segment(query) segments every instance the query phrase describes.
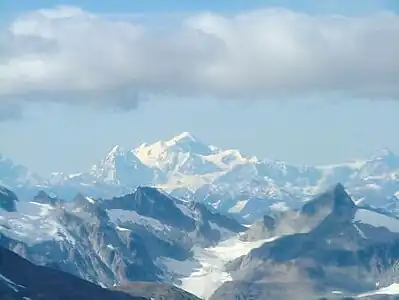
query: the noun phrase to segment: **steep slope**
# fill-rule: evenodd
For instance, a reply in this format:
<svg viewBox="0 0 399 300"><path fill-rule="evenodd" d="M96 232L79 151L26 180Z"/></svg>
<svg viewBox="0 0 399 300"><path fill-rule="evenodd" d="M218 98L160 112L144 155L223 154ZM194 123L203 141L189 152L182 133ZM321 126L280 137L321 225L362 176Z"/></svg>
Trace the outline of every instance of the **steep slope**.
<svg viewBox="0 0 399 300"><path fill-rule="evenodd" d="M391 215L387 215L366 207L357 207L340 184L304 205L300 210L263 218L264 231L259 230L260 223L245 234L245 238L254 240L274 235L274 239L251 251L247 254L229 263L227 269L233 281L225 283L215 292L211 299L234 299L238 296L262 299L269 297L276 299L310 299L316 297L333 297L336 292L342 296L355 296L372 290L379 286L384 287L399 281L399 220Z"/></svg>
<svg viewBox="0 0 399 300"><path fill-rule="evenodd" d="M24 300L28 299L35 300L52 300L56 299L63 300L75 299L120 300L160 300L164 299L177 300L201 300L193 295L170 285L154 283L144 283L138 282L116 288L112 290L105 289L92 283L88 282L66 273L49 268L37 266L8 250L0 247L0 298L6 300Z"/></svg>
<svg viewBox="0 0 399 300"><path fill-rule="evenodd" d="M134 193L112 199L98 200L78 194L70 203L47 195L43 192L39 193L32 202L24 202L13 200L16 208L12 210L0 209L0 231L3 235L0 245L7 248L40 265L48 266L71 273L84 279L106 286L125 285L133 281L148 281L153 282L166 281L172 284L176 278L167 275L173 270L165 268L164 260L184 261L194 259L192 249L196 247L207 247L246 229L236 221L209 211L201 205L183 202L171 197L156 189L139 187Z"/></svg>
<svg viewBox="0 0 399 300"><path fill-rule="evenodd" d="M109 184L129 187L133 187L139 185L146 185L151 184L154 178L154 170L142 163L135 155L132 150L125 150L119 146L115 146L100 163L93 166L90 175L97 180L102 181Z"/></svg>
<svg viewBox="0 0 399 300"><path fill-rule="evenodd" d="M5 188L0 186L0 209L2 209L8 212L12 212L16 210L16 203L18 200L15 194L9 190Z"/></svg>
<svg viewBox="0 0 399 300"><path fill-rule="evenodd" d="M44 267L37 266L8 250L0 247L0 299L23 300L29 299L34 300L52 300L56 299L63 300L77 299L132 300L144 300L149 298L135 296L131 296L126 293L104 289L96 285L78 278L67 273Z"/></svg>
<svg viewBox="0 0 399 300"><path fill-rule="evenodd" d="M174 300L201 300L201 299L189 293L174 286L169 285L160 283L155 284L147 282L135 282L137 283L132 283L115 288L114 290L122 291L130 295L138 297L144 297L148 298L152 300L163 300L167 299Z"/></svg>

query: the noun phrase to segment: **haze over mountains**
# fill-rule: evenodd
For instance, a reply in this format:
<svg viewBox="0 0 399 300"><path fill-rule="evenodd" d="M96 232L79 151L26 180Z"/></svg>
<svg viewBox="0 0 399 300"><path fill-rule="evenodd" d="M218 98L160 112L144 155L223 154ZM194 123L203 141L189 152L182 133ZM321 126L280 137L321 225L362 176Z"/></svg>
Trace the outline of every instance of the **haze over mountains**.
<svg viewBox="0 0 399 300"><path fill-rule="evenodd" d="M219 300L242 299L287 299L354 298L389 299L387 294L397 294L399 223L396 207L399 194L399 157L386 149L366 160L327 166L296 166L280 161L266 160L244 155L237 150L225 150L202 142L185 132L169 140L142 145L135 149L126 149L116 146L89 171L71 175L58 173L43 178L5 158L0 159L0 246L15 252L19 257L3 252L16 261L25 259L43 267L44 273L62 271L103 287L146 299L206 299ZM30 278L22 278L8 270L0 271L3 292L14 299L35 299L35 292L53 296L54 289L45 289ZM96 287L82 281L82 294L87 289L97 293ZM21 261L25 269L36 267ZM113 297L128 297L112 292Z"/></svg>
<svg viewBox="0 0 399 300"><path fill-rule="evenodd" d="M58 272L63 271L109 289L121 291L145 299L198 299L193 295L170 285L175 285L204 299L220 300L241 299L297 299L353 299L348 297L368 299L390 299L390 294L397 294L399 248L399 219L391 213L354 203L342 185L338 185L307 202L298 209L290 209L266 215L248 228L232 218L211 211L204 204L176 199L155 188L139 187L134 193L123 196L97 200L80 194L70 201L55 198L41 192L30 201L21 201L9 190L2 188L0 195L0 245L20 255L20 257L1 249L1 258L14 261L19 269L12 269L12 263L0 264L0 292L14 299L41 299L37 295L57 296L57 285L64 285L63 295L68 295L64 281L75 283L82 295L90 291L105 295L106 291ZM49 274L53 274L52 286L42 286ZM112 293L108 299L126 299L126 295ZM22 257L44 268L38 268L24 261ZM26 275L35 272L36 276Z"/></svg>
<svg viewBox="0 0 399 300"><path fill-rule="evenodd" d="M354 200L395 211L399 190L399 156L386 149L382 149L369 158L346 163L323 166L297 166L284 162L244 155L238 150L226 150L205 143L186 131L169 140L148 144L143 144L134 149L124 149L117 145L100 161L94 164L91 169L77 174L54 173L43 179L31 171L3 157L0 157L0 184L11 189L22 199L33 197L40 189L67 199L72 199L78 192L91 197L111 197L133 192L137 186L155 186L177 197L202 202L220 211L236 215L241 221L252 222L271 211L278 211L300 206L302 202L309 199L337 182L344 184Z"/></svg>
<svg viewBox="0 0 399 300"><path fill-rule="evenodd" d="M237 150L225 150L204 143L185 132L170 140L142 145L135 149L126 149L116 146L89 171L71 175L56 173L45 179L3 157L0 162L1 179L0 198L0 246L12 251L22 257L9 256L15 260L26 259L44 268L44 273L62 271L103 287L126 293L111 292L114 297L141 297L145 299L199 299L223 300L238 299L293 299L345 298L386 299L387 294L394 294L399 277L398 234L399 222L396 209L399 186L399 157L385 149L367 160L328 166L295 166L280 161L266 160L243 155ZM55 292L5 269L2 273L3 291L16 299L35 298L35 292L53 296ZM82 281L82 293L87 289L97 293L96 287ZM24 268L36 268L24 262ZM241 223L253 223L250 227Z"/></svg>

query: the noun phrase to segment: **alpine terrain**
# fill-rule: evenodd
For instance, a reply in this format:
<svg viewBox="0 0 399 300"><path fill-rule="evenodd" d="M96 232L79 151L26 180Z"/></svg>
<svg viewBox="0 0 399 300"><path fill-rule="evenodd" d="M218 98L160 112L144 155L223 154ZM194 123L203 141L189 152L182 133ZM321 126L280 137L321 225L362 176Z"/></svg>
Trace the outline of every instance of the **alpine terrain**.
<svg viewBox="0 0 399 300"><path fill-rule="evenodd" d="M196 201L220 212L231 214L242 222L251 223L267 214L300 207L303 203L337 182L341 182L347 189L354 201L386 209L393 213L397 213L397 201L399 197L399 156L386 149L382 149L369 158L346 163L323 166L297 166L281 161L259 158L245 155L238 150L225 150L203 142L186 131L169 140L148 144L143 144L134 149L125 149L117 145L89 170L76 174L52 173L44 179L25 168L12 163L9 159L0 157L0 183L12 190L23 200L31 198L41 190L64 199L71 200L77 193L96 198L109 198L131 193L139 186L151 186L159 188L177 198Z"/></svg>
<svg viewBox="0 0 399 300"><path fill-rule="evenodd" d="M399 255L399 218L384 209L376 209L371 206L354 202L340 183L306 202L297 209L288 209L267 214L250 226L243 226L235 219L209 209L206 205L192 201L181 200L153 187L138 187L131 193L116 197L100 199L78 194L69 201L40 192L29 201L22 201L10 190L2 187L0 197L0 246L4 248L1 253L10 263L0 265L2 294L17 299L34 298L35 294L55 295L60 280L82 285L81 295L87 290L113 297L141 297L145 299L204 299L219 300L242 299L362 299L394 299L398 295ZM39 276L52 276L53 285L43 286ZM17 273L14 264L20 266ZM23 275L33 273L38 276Z"/></svg>

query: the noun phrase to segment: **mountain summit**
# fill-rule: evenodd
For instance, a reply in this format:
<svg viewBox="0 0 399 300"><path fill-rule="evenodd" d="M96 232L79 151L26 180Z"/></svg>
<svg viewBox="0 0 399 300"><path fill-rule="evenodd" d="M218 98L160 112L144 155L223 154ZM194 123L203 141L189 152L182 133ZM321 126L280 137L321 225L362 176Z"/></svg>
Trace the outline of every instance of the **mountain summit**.
<svg viewBox="0 0 399 300"><path fill-rule="evenodd" d="M170 140L169 141L169 142L173 142L172 141L176 143L181 142L198 142L198 139L191 134L192 133L187 132L183 132L181 133Z"/></svg>
<svg viewBox="0 0 399 300"><path fill-rule="evenodd" d="M198 201L225 213L231 213L246 222L254 222L266 214L291 208L297 208L304 202L308 201L337 182L341 182L347 189L354 201L389 209L396 206L393 195L399 193L399 156L391 151L385 149L368 159L339 164L320 166L299 166L280 161L243 155L238 149L223 149L206 143L192 134L185 131L171 138L151 143L146 143L134 149L124 149L117 145L88 171L70 175L66 174L51 174L47 179L38 179L28 171L5 159L0 157L0 184L11 189L21 198L33 197L40 190L56 194L61 198L71 199L79 192L95 198L118 196L132 192L139 186L152 186L160 188L174 196Z"/></svg>

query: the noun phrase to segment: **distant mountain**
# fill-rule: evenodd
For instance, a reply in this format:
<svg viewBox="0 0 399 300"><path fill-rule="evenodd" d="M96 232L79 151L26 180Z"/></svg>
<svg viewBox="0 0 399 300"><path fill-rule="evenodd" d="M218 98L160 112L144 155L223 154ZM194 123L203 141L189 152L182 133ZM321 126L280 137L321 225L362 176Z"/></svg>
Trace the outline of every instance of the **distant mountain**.
<svg viewBox="0 0 399 300"><path fill-rule="evenodd" d="M25 167L14 163L13 161L5 157L0 154L0 186L6 187L13 190L15 192L20 196L31 196L36 193L38 188L47 184L45 180Z"/></svg>
<svg viewBox="0 0 399 300"><path fill-rule="evenodd" d="M147 185L151 184L155 174L153 169L143 164L135 154L133 150L126 150L116 145L107 156L99 163L93 166L90 174L95 180L113 185L117 185L129 187L134 187L138 185Z"/></svg>
<svg viewBox="0 0 399 300"><path fill-rule="evenodd" d="M24 168L13 164L10 160L0 159L0 181L22 198L30 198L40 190L55 194L62 198L72 199L78 192L96 198L108 198L133 193L138 186L151 186L159 188L178 198L200 202L221 212L234 215L241 221L252 223L268 213L300 207L303 203L337 182L343 183L355 201L387 209L395 213L397 198L393 196L399 192L399 156L386 149L382 149L367 159L340 164L321 166L295 166L285 162L243 155L239 150L227 150L205 143L186 131L169 140L156 142L152 144L143 144L135 149L126 149L116 146L89 170L76 174L54 173L43 179Z"/></svg>

